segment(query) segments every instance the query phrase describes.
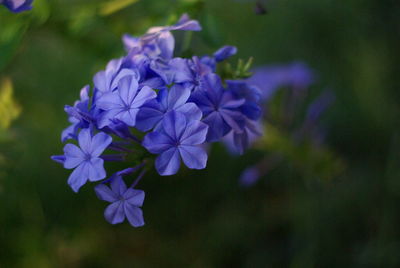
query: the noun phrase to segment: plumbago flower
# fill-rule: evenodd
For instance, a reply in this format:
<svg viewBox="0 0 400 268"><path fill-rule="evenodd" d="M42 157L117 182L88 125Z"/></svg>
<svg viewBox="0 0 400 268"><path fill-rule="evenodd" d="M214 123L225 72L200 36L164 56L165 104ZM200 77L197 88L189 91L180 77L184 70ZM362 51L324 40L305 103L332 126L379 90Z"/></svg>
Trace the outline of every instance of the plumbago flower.
<svg viewBox="0 0 400 268"><path fill-rule="evenodd" d="M99 199L112 203L106 209L104 215L107 221L113 224L122 223L126 217L132 226L137 227L145 224L141 208L146 194L135 187L154 162L155 170L162 176L176 174L183 165L190 169L205 169L207 162L207 143L219 142L230 136L234 137L230 142L230 146L242 153L257 136L261 135L260 126L261 109L259 105L260 94L257 88L240 79L223 80L217 72L217 65L234 55L238 51L235 47L225 46L210 56L184 58L174 56L175 41L171 31L201 31L201 25L184 14L175 25L163 27L154 27L141 37L123 35L123 41L127 54L123 57L111 60L104 69L93 77L93 88L86 86L81 90L80 99L71 106L64 106L71 125L64 130L61 136L62 142L68 142L64 148L64 154L51 157L55 161L61 163L67 169L73 169L68 181L71 188L76 192L88 182L101 182L94 188ZM132 157L125 170L118 171L107 179L108 168L105 163L112 161L123 161L128 154ZM140 174L130 187L126 186L123 177L140 170Z"/></svg>
<svg viewBox="0 0 400 268"><path fill-rule="evenodd" d="M31 10L32 8L32 4L33 0L0 0L0 4L4 5L7 8L12 12L17 13L24 11Z"/></svg>
<svg viewBox="0 0 400 268"><path fill-rule="evenodd" d="M298 154L296 150L308 150L308 157L314 166L325 165L326 159L332 158L330 152L323 149L324 132L321 127L320 118L333 102L335 97L331 91L325 90L308 104L304 106L309 86L313 84L315 80L314 72L305 64L300 62L295 62L285 65L275 65L256 68L253 76L248 79L246 83L227 81L228 87L231 87L233 92L247 100L257 99L266 104L276 101L275 95L281 92L282 102L274 108L279 110L278 116L285 120L276 120L277 111L267 113L263 121L269 126L271 139L275 139L279 135L280 143L285 145L272 151L257 163L245 169L238 180L241 185L247 187L254 185L261 177L265 175L285 158L289 159L293 162L300 162L302 166L307 166L306 159L294 159L295 155L304 155L304 152ZM242 112L250 119L259 115L259 106L252 106L251 101L248 105L242 105ZM235 133L224 138L231 142L242 142L239 134ZM258 130L248 125L249 135ZM330 159L334 166L340 166L339 160ZM254 90L243 90L249 84L254 86ZM268 144L268 134L263 138L263 143ZM338 171L333 169L327 173L333 174ZM305 113L303 119L298 117ZM241 147L237 145L232 151ZM323 176L320 171L317 176Z"/></svg>

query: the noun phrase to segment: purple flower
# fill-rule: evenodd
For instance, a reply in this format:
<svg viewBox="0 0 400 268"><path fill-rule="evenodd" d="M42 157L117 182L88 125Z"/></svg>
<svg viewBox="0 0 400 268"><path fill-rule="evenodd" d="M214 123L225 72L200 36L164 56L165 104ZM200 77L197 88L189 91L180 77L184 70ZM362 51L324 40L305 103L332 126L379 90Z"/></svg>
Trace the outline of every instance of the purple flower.
<svg viewBox="0 0 400 268"><path fill-rule="evenodd" d="M243 186L245 187L249 187L253 185L258 181L260 177L260 173L258 169L254 166L248 168L243 171L239 179L239 183Z"/></svg>
<svg viewBox="0 0 400 268"><path fill-rule="evenodd" d="M99 133L92 137L90 129L82 129L78 136L79 147L73 144L66 144L64 148L65 159L64 166L67 169L74 169L69 178L68 183L75 192L78 192L79 188L84 185L87 181L97 181L106 178L106 173L103 166L104 161L100 157L103 151L111 144L112 138L108 135L104 133Z"/></svg>
<svg viewBox="0 0 400 268"><path fill-rule="evenodd" d="M187 120L200 120L202 116L202 112L197 106L197 105L191 102L187 102L191 94L191 90L187 88L183 87L179 85L175 85L168 89L163 89L158 92L157 99L147 103L140 110L137 116L137 122L136 127L143 131L147 131L155 127L156 130L160 128L163 120L166 114L170 111L174 110L182 113L186 116Z"/></svg>
<svg viewBox="0 0 400 268"><path fill-rule="evenodd" d="M288 65L281 65L271 66L256 68L253 72L253 76L246 80L248 83L257 86L261 90L262 94L262 99L266 100L271 98L276 91L281 87L286 86L292 87L295 89L304 89L314 82L314 75L312 71L308 66L302 63L295 62Z"/></svg>
<svg viewBox="0 0 400 268"><path fill-rule="evenodd" d="M104 211L104 216L107 221L112 224L122 223L127 218L130 224L134 227L139 227L144 225L143 213L140 207L143 205L145 195L145 191L128 188L127 187L122 177L124 171L121 172L118 172L111 177L111 182L109 187L102 183L95 187L95 191L98 198L111 203Z"/></svg>
<svg viewBox="0 0 400 268"><path fill-rule="evenodd" d="M209 74L204 77L203 82L203 89L200 89L193 92L189 100L195 103L202 110L204 118L201 120L209 126L209 130L207 136L207 141L212 142L217 141L227 134L229 131L233 130L240 134L243 130L244 118L243 114L238 109L245 103L245 99L235 99L230 91L227 91L223 89L219 76L214 74Z"/></svg>
<svg viewBox="0 0 400 268"><path fill-rule="evenodd" d="M62 142L64 142L69 139L76 139L79 128L83 128L88 127L87 122L81 114L89 114L89 95L90 87L86 86L80 90L80 100L76 101L73 107L67 105L64 110L70 115L68 121L73 124L63 130L61 138Z"/></svg>
<svg viewBox="0 0 400 268"><path fill-rule="evenodd" d="M237 53L237 48L233 46L224 46L218 50L212 55L214 56L203 56L200 60L203 64L211 68L211 69L214 73L216 71L217 63L218 63L225 60L234 55Z"/></svg>
<svg viewBox="0 0 400 268"><path fill-rule="evenodd" d="M308 107L305 119L301 128L297 130L295 134L295 138L300 139L308 137L313 141L315 145L320 144L324 141L325 135L323 128L322 129L319 121L322 115L326 110L335 100L335 96L332 91L326 90L320 94Z"/></svg>
<svg viewBox="0 0 400 268"><path fill-rule="evenodd" d="M127 34L123 36L123 42L126 50L130 52L130 56L135 55L143 54L152 59L160 58L164 60L168 60L172 58L175 45L175 40L170 31L178 30L189 31L200 31L201 27L199 23L195 20L191 20L187 14L184 14L176 24L171 26L159 27L153 27L149 29L147 33L143 36L139 38L133 37Z"/></svg>
<svg viewBox="0 0 400 268"><path fill-rule="evenodd" d="M154 27L150 28L148 32L142 38L142 40L152 40L161 36L165 33L169 33L169 32L174 30L193 31L200 31L201 27L197 20L191 20L189 16L187 14L183 14L177 23L171 26L158 27Z"/></svg>
<svg viewBox="0 0 400 268"><path fill-rule="evenodd" d="M230 91L231 91L233 96L237 99L245 99L245 103L240 108L242 113L247 117L252 120L258 120L261 116L261 108L259 104L261 97L261 93L258 87L252 86L245 80L226 80L227 86Z"/></svg>
<svg viewBox="0 0 400 268"><path fill-rule="evenodd" d="M319 119L324 111L334 102L335 98L335 96L332 91L328 90L326 90L311 103L308 108L306 118L306 122L311 123L316 123Z"/></svg>
<svg viewBox="0 0 400 268"><path fill-rule="evenodd" d="M32 4L33 0L0 0L0 4L2 4L6 7L11 11L15 13L16 13L33 9L32 8Z"/></svg>
<svg viewBox="0 0 400 268"><path fill-rule="evenodd" d="M112 91L118 86L120 79L128 75L134 75L138 80L139 74L136 70L134 70L127 68L123 68L124 58L116 59L110 61L106 66L106 70L98 72L94 77L93 80L96 89L103 93L107 92Z"/></svg>
<svg viewBox="0 0 400 268"><path fill-rule="evenodd" d="M196 57L191 60L177 57L167 62L161 60L153 61L150 67L153 71L159 75L167 85L173 83L181 84L182 85L195 91L201 85L201 79L206 75L212 72L212 69L208 66L204 64Z"/></svg>
<svg viewBox="0 0 400 268"><path fill-rule="evenodd" d="M243 154L246 149L260 136L262 135L262 126L260 122L252 120L245 118L244 124L243 131L239 133L232 130L224 137L225 144L227 145L229 150L233 153Z"/></svg>
<svg viewBox="0 0 400 268"><path fill-rule="evenodd" d="M126 76L121 79L118 84L118 90L111 92L112 91L106 93L99 98L96 103L97 107L105 111L98 120L98 127L101 128L110 124L115 120L118 120L131 127L135 126L136 120L136 116L140 108L145 102L155 98L157 94L152 89L146 86L139 90L139 84L135 77L131 75L132 76Z"/></svg>
<svg viewBox="0 0 400 268"><path fill-rule="evenodd" d="M207 125L197 120L187 121L185 115L179 112L171 111L165 115L162 126L163 127L162 131L155 131L146 135L143 142L143 146L150 152L154 154L159 154L155 162L156 168L160 175L173 175L179 170L181 158L187 167L193 169L201 169L205 168L207 161L207 155L203 148L198 145L204 143L206 138L208 127Z"/></svg>
<svg viewBox="0 0 400 268"><path fill-rule="evenodd" d="M237 53L237 48L233 46L224 46L215 52L214 55L213 55L216 61L216 62L220 62L225 60L234 55Z"/></svg>

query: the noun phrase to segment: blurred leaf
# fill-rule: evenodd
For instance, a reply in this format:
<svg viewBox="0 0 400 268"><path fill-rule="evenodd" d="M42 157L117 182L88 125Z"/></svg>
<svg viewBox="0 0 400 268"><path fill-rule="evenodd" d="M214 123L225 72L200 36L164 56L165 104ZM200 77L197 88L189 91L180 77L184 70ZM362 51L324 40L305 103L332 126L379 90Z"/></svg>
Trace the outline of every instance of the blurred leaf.
<svg viewBox="0 0 400 268"><path fill-rule="evenodd" d="M107 16L112 14L122 9L139 1L140 0L114 0L103 4L100 9L99 13L103 16Z"/></svg>
<svg viewBox="0 0 400 268"><path fill-rule="evenodd" d="M35 0L34 4L34 8L32 10L32 16L34 17L34 21L39 24L44 24L42 23L46 22L50 15L50 8L49 4L47 0Z"/></svg>
<svg viewBox="0 0 400 268"><path fill-rule="evenodd" d="M294 164L306 177L317 178L328 180L342 173L344 169L344 165L341 159L336 156L333 152L322 146L315 146L312 142L308 140L298 143L288 134L281 131L272 125L268 124L266 127L265 134L259 141L256 146L256 147L281 156L285 158L288 161Z"/></svg>
<svg viewBox="0 0 400 268"><path fill-rule="evenodd" d="M20 114L21 110L20 106L14 101L13 94L13 87L10 79L6 78L4 78L0 83L0 129L6 129L10 126L11 122L17 118Z"/></svg>
<svg viewBox="0 0 400 268"><path fill-rule="evenodd" d="M215 47L221 46L223 42L223 37L218 23L215 17L205 12L200 20L202 23L202 27L203 29L201 33L205 40L211 45Z"/></svg>
<svg viewBox="0 0 400 268"><path fill-rule="evenodd" d="M29 21L23 20L19 20L18 18L14 18L6 16L0 18L0 26L1 24L0 33L0 70L4 68L7 63L12 57L16 51L21 40L29 24Z"/></svg>

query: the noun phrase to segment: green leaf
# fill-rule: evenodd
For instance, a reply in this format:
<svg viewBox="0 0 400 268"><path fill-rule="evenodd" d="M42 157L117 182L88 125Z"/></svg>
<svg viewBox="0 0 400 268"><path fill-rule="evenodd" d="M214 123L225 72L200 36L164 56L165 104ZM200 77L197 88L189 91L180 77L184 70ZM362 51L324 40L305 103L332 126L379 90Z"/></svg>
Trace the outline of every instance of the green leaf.
<svg viewBox="0 0 400 268"><path fill-rule="evenodd" d="M16 103L13 97L13 86L11 80L7 78L5 78L0 81L0 129L6 129L10 126L11 122L17 118L20 114L21 110L20 106Z"/></svg>

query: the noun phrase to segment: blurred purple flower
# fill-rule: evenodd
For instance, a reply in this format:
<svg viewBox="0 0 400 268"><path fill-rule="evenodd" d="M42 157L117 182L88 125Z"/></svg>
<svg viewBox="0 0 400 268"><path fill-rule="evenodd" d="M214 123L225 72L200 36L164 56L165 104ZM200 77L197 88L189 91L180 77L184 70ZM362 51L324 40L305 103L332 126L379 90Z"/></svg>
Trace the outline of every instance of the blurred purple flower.
<svg viewBox="0 0 400 268"><path fill-rule="evenodd" d="M311 85L314 81L314 74L310 68L303 63L297 62L287 65L280 65L260 67L251 71L255 74L251 77L246 80L249 84L257 86L261 91L263 101L271 98L278 89L285 86L291 87L295 89L305 89Z"/></svg>
<svg viewBox="0 0 400 268"><path fill-rule="evenodd" d="M223 46L214 53L213 56L204 56L200 58L201 63L211 68L211 69L214 73L216 70L217 63L221 62L236 54L237 52L237 48L233 46Z"/></svg>
<svg viewBox="0 0 400 268"><path fill-rule="evenodd" d="M239 133L232 130L223 139L228 148L231 153L236 154L243 154L246 149L248 149L253 142L262 135L263 131L262 130L262 126L260 121L256 121L245 118L244 123L243 131Z"/></svg>
<svg viewBox="0 0 400 268"><path fill-rule="evenodd" d="M252 166L253 167L246 168L242 173L239 179L239 183L240 185L245 187L249 187L255 184L258 180L260 176L259 170L256 167Z"/></svg>

